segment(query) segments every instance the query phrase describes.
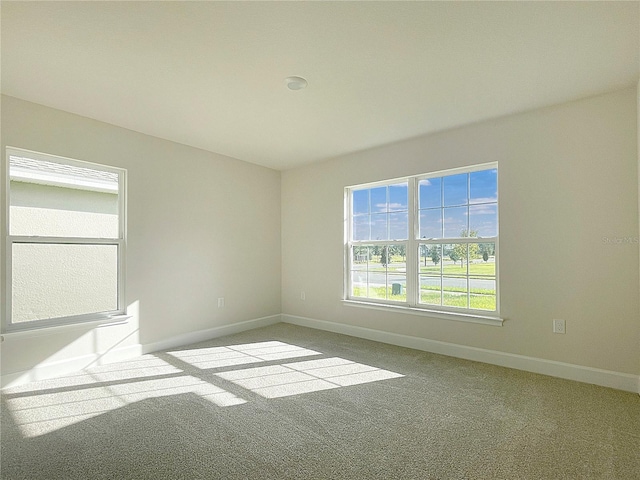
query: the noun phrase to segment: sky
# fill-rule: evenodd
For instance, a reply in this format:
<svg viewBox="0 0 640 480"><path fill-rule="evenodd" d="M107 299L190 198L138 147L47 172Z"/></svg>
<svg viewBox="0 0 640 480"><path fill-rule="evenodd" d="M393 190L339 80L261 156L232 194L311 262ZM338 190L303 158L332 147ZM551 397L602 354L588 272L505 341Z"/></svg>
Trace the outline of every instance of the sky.
<svg viewBox="0 0 640 480"><path fill-rule="evenodd" d="M420 180L418 188L419 219L419 238L456 238L469 229L477 231L479 237L491 237L497 235L498 218L497 209L497 168L480 171ZM402 240L408 237L408 182L398 184L353 191L353 240Z"/></svg>

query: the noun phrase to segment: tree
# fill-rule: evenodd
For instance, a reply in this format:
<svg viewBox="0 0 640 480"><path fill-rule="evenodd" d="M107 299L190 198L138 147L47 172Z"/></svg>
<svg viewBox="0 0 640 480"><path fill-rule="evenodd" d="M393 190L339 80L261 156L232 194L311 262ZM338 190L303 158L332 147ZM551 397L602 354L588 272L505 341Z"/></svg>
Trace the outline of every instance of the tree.
<svg viewBox="0 0 640 480"><path fill-rule="evenodd" d="M495 255L495 244L493 243L481 243L477 245L479 246L479 253L484 255L485 251L489 256Z"/></svg>
<svg viewBox="0 0 640 480"><path fill-rule="evenodd" d="M401 256L403 261L407 260L406 259L406 246L404 245L392 245L388 246L388 262L392 264L393 256Z"/></svg>
<svg viewBox="0 0 640 480"><path fill-rule="evenodd" d="M396 253L401 256L403 261L406 261L406 246L404 245L397 245L396 248Z"/></svg>
<svg viewBox="0 0 640 480"><path fill-rule="evenodd" d="M488 261L489 255L487 252L488 251L484 251L483 255L482 256L483 260L486 262Z"/></svg>
<svg viewBox="0 0 640 480"><path fill-rule="evenodd" d="M461 262L461 269L464 265L464 261L467 260L467 263L470 259L474 259L479 257L479 245L474 243L470 243L468 244L456 244L453 249L451 253L455 255L456 259L450 254L450 258L455 262L459 259ZM475 230L468 230L464 229L461 233L461 238L476 238L478 232Z"/></svg>
<svg viewBox="0 0 640 480"><path fill-rule="evenodd" d="M389 262L388 255L388 248L389 247L386 246L382 247L382 250L380 258L380 262L382 265L386 267L387 266Z"/></svg>
<svg viewBox="0 0 640 480"><path fill-rule="evenodd" d="M455 263L461 258L458 251L457 252L459 245L456 245L456 247L450 251L449 256L451 260Z"/></svg>
<svg viewBox="0 0 640 480"><path fill-rule="evenodd" d="M424 265L426 268L427 264L427 259L429 255L429 251L430 251L427 245L421 244L423 245L420 245L421 254L424 258Z"/></svg>
<svg viewBox="0 0 640 480"><path fill-rule="evenodd" d="M440 261L441 259L439 246L437 245L433 245L431 249L431 260L433 261L434 265L437 265Z"/></svg>

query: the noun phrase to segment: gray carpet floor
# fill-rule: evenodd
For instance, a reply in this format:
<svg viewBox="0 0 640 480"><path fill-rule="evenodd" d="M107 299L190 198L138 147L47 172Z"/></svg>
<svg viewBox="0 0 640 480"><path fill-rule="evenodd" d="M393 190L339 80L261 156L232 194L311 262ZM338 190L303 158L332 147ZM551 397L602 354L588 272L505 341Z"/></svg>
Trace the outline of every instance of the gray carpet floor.
<svg viewBox="0 0 640 480"><path fill-rule="evenodd" d="M640 479L640 395L422 352L285 324L276 325L150 355L131 361L98 367L81 373L3 390L1 397L1 479L512 479Z"/></svg>

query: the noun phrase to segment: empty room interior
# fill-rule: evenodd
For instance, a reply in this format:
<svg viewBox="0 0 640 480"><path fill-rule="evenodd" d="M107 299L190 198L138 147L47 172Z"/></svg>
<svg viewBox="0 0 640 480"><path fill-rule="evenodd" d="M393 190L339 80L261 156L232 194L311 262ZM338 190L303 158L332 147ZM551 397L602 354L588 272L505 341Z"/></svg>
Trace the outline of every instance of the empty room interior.
<svg viewBox="0 0 640 480"><path fill-rule="evenodd" d="M0 479L560 479L640 479L640 2L56 2L1 1L1 100L0 211L1 419Z"/></svg>

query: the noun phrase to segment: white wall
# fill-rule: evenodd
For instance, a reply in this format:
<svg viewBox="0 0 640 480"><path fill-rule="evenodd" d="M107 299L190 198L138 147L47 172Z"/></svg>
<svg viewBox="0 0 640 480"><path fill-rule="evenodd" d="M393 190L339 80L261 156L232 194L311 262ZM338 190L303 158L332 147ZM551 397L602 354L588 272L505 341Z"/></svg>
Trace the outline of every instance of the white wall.
<svg viewBox="0 0 640 480"><path fill-rule="evenodd" d="M239 325L241 321L284 313L404 335L631 374L640 375L639 245L615 241L640 234L639 216L638 91L634 88L486 122L344 156L281 173L271 170L9 97L2 96L2 150L8 145L127 168L129 176L129 237L127 298L133 318L125 324L95 327L84 326L6 335L1 348L2 376L17 378L21 372L60 373L57 367L77 358L78 368L108 357L113 351L139 351L140 345L158 345L209 328ZM500 166L501 289L503 328L348 307L341 303L343 271L343 186L497 160ZM565 318L567 335L554 335L551 331L551 318ZM219 296L226 297L225 309L216 308ZM5 259L3 239L0 263Z"/></svg>
<svg viewBox="0 0 640 480"><path fill-rule="evenodd" d="M284 314L491 350L635 375L640 374L640 345L638 245L632 241L639 233L636 87L621 91L455 129L341 157L283 172L282 179L282 305ZM345 306L341 301L343 282L343 190L345 186L493 161L499 161L501 314L507 319L502 327L475 324ZM552 334L553 318L566 319L566 335Z"/></svg>
<svg viewBox="0 0 640 480"><path fill-rule="evenodd" d="M2 153L10 146L124 168L128 170L128 251L126 300L133 318L124 324L105 326L74 326L29 333L7 334L2 345L2 375L15 378L37 367L43 372L55 370L56 365L81 367L105 358L117 351L140 352L140 346L159 344L183 335L280 313L280 172L164 140L2 95L1 100ZM225 297L225 308L217 308L217 297ZM2 202L6 201L2 176ZM1 258L6 254L3 238Z"/></svg>

